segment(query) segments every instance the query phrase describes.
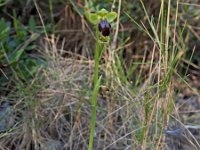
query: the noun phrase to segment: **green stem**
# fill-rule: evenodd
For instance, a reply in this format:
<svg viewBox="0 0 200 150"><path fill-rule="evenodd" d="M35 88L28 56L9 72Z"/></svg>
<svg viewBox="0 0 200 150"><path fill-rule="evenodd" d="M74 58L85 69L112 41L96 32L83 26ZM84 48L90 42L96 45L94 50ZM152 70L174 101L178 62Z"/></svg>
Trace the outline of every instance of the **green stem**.
<svg viewBox="0 0 200 150"><path fill-rule="evenodd" d="M95 128L96 118L96 106L98 93L100 85L100 80L97 80L96 86L94 88L92 98L92 110L91 125L90 130L89 145L88 150L92 150L94 137Z"/></svg>
<svg viewBox="0 0 200 150"><path fill-rule="evenodd" d="M100 45L97 41L96 45L95 54L95 63L94 74L94 78L93 83L95 88L95 86L98 80L99 76L98 77L99 69L99 59L100 49Z"/></svg>
<svg viewBox="0 0 200 150"><path fill-rule="evenodd" d="M99 73L98 75L99 71L99 63L101 55L103 49L103 45L97 41L96 43L95 56L95 60L94 75L93 84L94 84L93 88L92 97L92 102L91 100L92 106L92 110L91 123L90 130L89 145L88 150L92 150L94 138L95 127L96 121L96 108L97 100L100 84Z"/></svg>
<svg viewBox="0 0 200 150"><path fill-rule="evenodd" d="M54 27L55 24L54 22L53 9L53 0L49 0L49 5L50 15L51 19L50 17L51 21L52 27L53 30L52 30L54 34L55 29L55 25Z"/></svg>

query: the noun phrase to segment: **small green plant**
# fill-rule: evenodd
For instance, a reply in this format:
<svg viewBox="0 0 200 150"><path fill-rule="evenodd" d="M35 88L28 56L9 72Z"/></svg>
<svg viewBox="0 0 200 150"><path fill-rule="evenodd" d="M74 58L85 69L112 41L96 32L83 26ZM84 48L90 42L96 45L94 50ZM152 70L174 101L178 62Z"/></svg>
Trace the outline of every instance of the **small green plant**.
<svg viewBox="0 0 200 150"><path fill-rule="evenodd" d="M39 57L33 57L32 52L36 50L38 45L34 44L34 42L38 39L39 35L39 34L36 33L36 27L35 29L36 24L34 18L30 17L28 24L28 26L24 26L21 22L20 18L15 17L15 12L14 14L13 21L7 21L2 18L1 20L0 18L0 39L1 43L0 44L0 66L2 66L2 70L0 71L6 71L6 76L2 76L0 79L1 84L1 88L7 85L8 82L13 79L18 81L16 82L19 83L19 81L27 81L33 76L37 69L43 62L43 60Z"/></svg>
<svg viewBox="0 0 200 150"><path fill-rule="evenodd" d="M101 77L99 77L99 62L101 58L102 53L106 46L109 42L110 38L109 37L111 31L111 27L110 23L114 21L117 15L115 12L108 12L107 10L103 9L102 8L99 12L95 13L85 13L86 18L93 24L96 26L96 41L95 56L95 60L94 77L93 82L92 101L91 100L92 108L92 114L90 132L89 145L88 150L92 150L94 136L96 117L96 113L97 101L98 93L101 81Z"/></svg>

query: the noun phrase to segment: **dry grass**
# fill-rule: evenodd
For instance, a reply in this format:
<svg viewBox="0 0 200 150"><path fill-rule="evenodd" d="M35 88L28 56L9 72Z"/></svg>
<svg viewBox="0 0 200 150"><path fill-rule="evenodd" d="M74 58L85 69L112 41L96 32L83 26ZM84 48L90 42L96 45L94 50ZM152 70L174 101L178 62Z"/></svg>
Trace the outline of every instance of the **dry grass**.
<svg viewBox="0 0 200 150"><path fill-rule="evenodd" d="M182 49L184 46L184 40L179 46L180 51L171 58L176 61L170 61L171 55L167 54L163 55L161 51L162 44L158 43L142 33L138 32L127 42L119 42L117 48L108 47L104 53L101 61L100 70L100 75L102 75L102 83L98 97L97 118L94 141L94 147L98 150L158 149L175 150L179 149L183 150L190 149L198 150L200 137L199 128L199 107L200 103L198 78L199 66L185 59L186 52ZM68 3L56 17L61 18L55 26L57 31L54 36L41 38L39 42L40 50L48 63L44 66L40 68L29 84L19 85L16 87L6 96L1 97L1 102L8 102L9 107L5 110L8 114L0 119L5 122L7 129L0 132L0 149L5 150L15 149L40 150L54 150L69 149L71 150L88 149L88 143L90 127L91 109L91 97L94 62L91 51L94 47L92 30L87 23L84 23L84 19L74 12L71 5ZM164 36L163 42L166 41L165 49L175 46L180 39L178 36L179 32L169 25L170 14L168 13L166 30L174 29ZM191 78L180 77L179 73L179 66L186 67L191 74ZM126 30L122 23L118 32L135 31L133 27ZM121 60L120 51L125 48L126 50L125 60ZM169 45L169 38L170 34L174 35L172 39L175 45ZM174 12L173 17L179 20L180 18ZM193 30L198 39L198 28L197 31ZM147 26L147 33L152 28ZM136 49L132 54L133 49L133 44ZM146 16L142 19L146 23ZM2 103L0 111L3 110ZM188 67L193 66L194 70ZM59 38L56 34L59 33Z"/></svg>
<svg viewBox="0 0 200 150"><path fill-rule="evenodd" d="M62 50L58 49L53 39L47 42L46 47L49 51L47 56L49 59L48 66L40 70L31 85L21 88L23 94L21 96L15 93L17 97L13 97L13 100L18 102L13 104L10 114L9 120L11 128L3 134L1 134L2 139L0 140L1 149L50 149L54 150L59 149L87 149L88 144L90 119L91 115L91 106L90 102L91 96L91 89L94 61L77 54L68 54L72 56L65 58L62 57ZM114 67L108 77L108 67L109 61L105 61L108 63L102 63L100 69L101 75L112 79L111 85L107 85L106 82L102 85L98 100L97 117L97 125L95 131L94 148L99 149L142 149L145 143L148 150L160 140L159 144L157 145L159 149L164 148L164 140L161 132L164 124L168 124L168 115L169 107L165 101L170 100L173 96L173 85L171 84L166 93L158 98L157 87L154 83L154 79L160 67L155 66L146 81L137 87L132 87L129 82L121 82L115 65L110 65ZM163 111L162 118L160 118L160 111ZM41 76L39 81L37 76Z"/></svg>

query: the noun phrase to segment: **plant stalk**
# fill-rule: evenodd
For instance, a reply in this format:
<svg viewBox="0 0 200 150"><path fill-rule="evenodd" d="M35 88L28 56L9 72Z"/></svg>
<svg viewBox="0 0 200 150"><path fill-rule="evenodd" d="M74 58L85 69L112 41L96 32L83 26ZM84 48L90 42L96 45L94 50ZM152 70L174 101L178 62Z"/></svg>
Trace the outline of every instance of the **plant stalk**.
<svg viewBox="0 0 200 150"><path fill-rule="evenodd" d="M99 63L102 51L103 51L103 44L99 43L98 39L96 42L95 55L95 59L94 76L93 82L94 86L93 84L92 99L91 103L92 105L92 110L91 123L90 130L89 145L88 150L92 150L93 146L94 136L96 120L96 112L97 100L100 84L101 77L100 79L99 76ZM98 36L98 33L97 34Z"/></svg>

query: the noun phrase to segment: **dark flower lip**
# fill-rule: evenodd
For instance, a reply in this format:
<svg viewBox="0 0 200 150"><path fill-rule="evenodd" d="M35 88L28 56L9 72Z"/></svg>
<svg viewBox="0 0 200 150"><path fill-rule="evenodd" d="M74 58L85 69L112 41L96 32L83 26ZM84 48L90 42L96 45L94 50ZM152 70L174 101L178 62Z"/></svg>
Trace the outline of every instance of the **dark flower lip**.
<svg viewBox="0 0 200 150"><path fill-rule="evenodd" d="M98 25L99 30L102 34L104 36L109 36L111 31L111 27L110 23L106 20L101 20Z"/></svg>

